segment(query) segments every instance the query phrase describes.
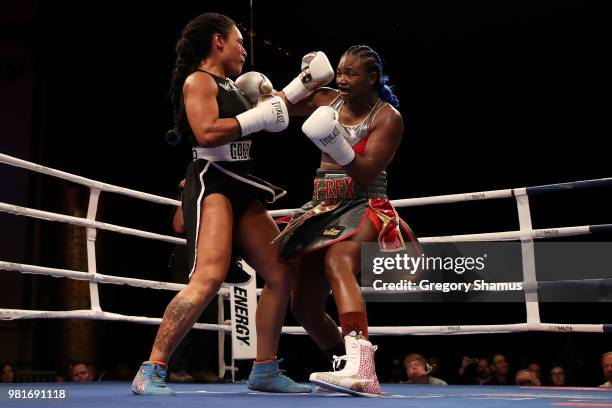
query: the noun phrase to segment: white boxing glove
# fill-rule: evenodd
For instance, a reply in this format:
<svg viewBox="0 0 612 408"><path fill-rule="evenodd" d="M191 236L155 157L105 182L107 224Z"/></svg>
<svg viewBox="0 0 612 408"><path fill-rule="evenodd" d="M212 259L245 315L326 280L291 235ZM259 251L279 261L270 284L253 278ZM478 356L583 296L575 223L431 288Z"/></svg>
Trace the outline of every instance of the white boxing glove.
<svg viewBox="0 0 612 408"><path fill-rule="evenodd" d="M287 99L291 104L295 104L310 94L314 90L331 82L334 77L334 71L325 53L317 51L305 55L302 61L302 72L287 85L283 90Z"/></svg>
<svg viewBox="0 0 612 408"><path fill-rule="evenodd" d="M333 158L336 163L342 166L348 165L355 158L355 152L343 135L347 132L340 122L338 112L329 106L321 106L313 112L313 114L303 123L302 130L318 148Z"/></svg>
<svg viewBox="0 0 612 408"><path fill-rule="evenodd" d="M261 96L266 95L271 95L274 91L273 86L271 82L264 74L254 71L245 73L238 77L235 82L236 86L245 94L253 104L256 104Z"/></svg>
<svg viewBox="0 0 612 408"><path fill-rule="evenodd" d="M256 107L239 114L235 117L241 128L241 136L245 136L263 130L271 132L279 132L287 128L289 121L289 116L286 104L281 97L275 96L259 103Z"/></svg>
<svg viewBox="0 0 612 408"><path fill-rule="evenodd" d="M310 63L317 53L315 50L304 55L302 59L301 68L302 71L306 70L309 67Z"/></svg>

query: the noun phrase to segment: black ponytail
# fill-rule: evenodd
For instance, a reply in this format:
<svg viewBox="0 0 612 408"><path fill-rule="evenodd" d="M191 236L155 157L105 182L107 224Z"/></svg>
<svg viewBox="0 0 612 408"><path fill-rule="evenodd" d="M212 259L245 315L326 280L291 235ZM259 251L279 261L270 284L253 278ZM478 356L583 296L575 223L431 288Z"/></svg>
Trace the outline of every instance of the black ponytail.
<svg viewBox="0 0 612 408"><path fill-rule="evenodd" d="M170 89L170 98L173 106L175 131L182 135L181 122L180 124L182 105L182 91L184 83L187 77L197 70L202 59L207 57L210 53L212 45L212 40L215 34L220 34L223 38L227 38L233 26L236 25L234 21L228 17L221 14L213 13L204 13L190 21L183 30L180 37L175 46L176 56L175 67L172 74Z"/></svg>

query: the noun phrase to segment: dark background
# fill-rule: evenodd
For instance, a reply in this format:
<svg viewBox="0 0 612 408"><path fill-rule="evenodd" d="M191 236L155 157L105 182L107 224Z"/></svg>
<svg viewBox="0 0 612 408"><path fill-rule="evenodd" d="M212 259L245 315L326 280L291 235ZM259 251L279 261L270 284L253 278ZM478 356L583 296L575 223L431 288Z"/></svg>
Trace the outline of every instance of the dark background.
<svg viewBox="0 0 612 408"><path fill-rule="evenodd" d="M392 199L525 186L610 176L609 154L603 143L609 136L609 28L603 21L604 11L581 1L410 1L276 3L255 0L253 50L247 42L248 59L243 71L260 70L280 89L298 73L301 56L311 50L324 50L334 66L347 46L364 43L379 51L399 99L406 129L403 144L388 171ZM229 2L60 2L27 0L3 2L0 8L0 152L101 181L172 198L191 156L188 148L173 148L164 143L164 133L171 125L171 108L167 97L170 74L174 63L174 44L187 21L204 11L219 11L233 17L247 39L251 16L248 0ZM412 351L441 356L448 367L458 366L462 353L479 354L501 350L511 355L516 367L520 357L565 361L577 371L576 383L600 383L599 355L610 348L610 335L529 333L511 335L379 338L379 370L387 374L392 360ZM255 146L258 175L286 188L290 194L274 208L294 208L310 198L310 182L320 154L298 129L302 121L296 118L285 133L260 137ZM420 237L518 229L515 203L511 199L409 209L400 212ZM424 304L369 304L371 325L477 324L524 321L524 306L517 304ZM0 259L64 268L68 243L59 225L0 214ZM172 245L98 232L98 272L157 280L171 280L167 265ZM71 204L87 205L87 190L67 183L3 165L0 169L0 201L65 213L67 191L73 192ZM610 190L598 189L590 191L557 193L532 200L532 215L535 228L609 223ZM6 358L19 365L44 368L64 366L48 350L61 345L61 323L35 321L0 323ZM119 360L134 365L147 358L156 328L131 324L97 322L96 364L110 368ZM2 271L1 307L61 310L57 279ZM121 196L102 194L98 220L163 233L170 233L171 209ZM171 293L101 285L102 309L132 315L161 316ZM610 307L605 304L542 304L543 322L609 323ZM290 373L296 376L327 365L307 337L283 337L280 355L286 355ZM20 340L25 326L29 340ZM588 238L607 241L608 235Z"/></svg>

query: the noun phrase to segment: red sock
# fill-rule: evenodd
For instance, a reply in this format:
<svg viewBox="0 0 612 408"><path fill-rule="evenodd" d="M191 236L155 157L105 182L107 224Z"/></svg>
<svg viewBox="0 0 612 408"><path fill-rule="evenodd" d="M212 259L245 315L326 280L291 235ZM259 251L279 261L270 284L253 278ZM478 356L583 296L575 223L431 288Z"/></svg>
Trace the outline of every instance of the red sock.
<svg viewBox="0 0 612 408"><path fill-rule="evenodd" d="M365 313L355 312L347 312L339 315L340 325L342 329L342 335L345 336L354 331L359 334L367 338L368 336L368 328L367 317Z"/></svg>
<svg viewBox="0 0 612 408"><path fill-rule="evenodd" d="M265 363L276 360L277 358L277 356L273 356L272 358L263 360L256 360L255 359L254 364L260 364Z"/></svg>

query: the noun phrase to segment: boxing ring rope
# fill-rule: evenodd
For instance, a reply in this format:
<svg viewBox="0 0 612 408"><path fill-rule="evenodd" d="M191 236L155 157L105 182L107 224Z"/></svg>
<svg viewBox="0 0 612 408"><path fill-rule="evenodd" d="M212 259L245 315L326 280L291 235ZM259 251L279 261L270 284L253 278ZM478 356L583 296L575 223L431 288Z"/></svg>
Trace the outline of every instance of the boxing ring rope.
<svg viewBox="0 0 612 408"><path fill-rule="evenodd" d="M369 328L370 335L445 335L454 334L509 333L529 331L601 333L612 332L612 324L566 324L544 323L540 321L539 302L537 293L538 283L535 273L534 239L544 239L573 236L612 231L612 224L586 225L569 227L532 229L529 196L560 191L612 186L612 178L606 178L530 187L392 200L393 205L397 208L508 198L515 198L517 205L520 230L488 233L457 235L419 238L420 243L521 240L524 288L527 322L508 324L477 325L417 326L408 327L388 326L374 326ZM87 248L88 272L75 271L16 263L0 260L0 269L88 281L90 290L90 310L53 311L10 309L0 308L0 319L9 320L42 318L63 319L67 318L124 321L145 324L160 324L162 319L105 312L100 307L97 283L126 285L143 288L179 291L186 285L171 283L113 276L96 273L96 230L101 229L143 238L184 245L185 239L115 225L95 220L100 192L116 193L159 204L181 206L179 201L100 182L12 157L0 153L0 162L69 181L88 187L90 191L87 218L68 216L0 202L0 211L16 215L76 225L87 228ZM197 323L193 328L207 330L216 330L219 334L219 375L224 375L226 366L223 359L224 335L233 331L225 318L223 298L229 296L231 286L224 285L218 293L218 324ZM302 327L283 327L283 334L306 334ZM291 215L297 209L268 211L273 216ZM371 288L362 288L367 295Z"/></svg>

